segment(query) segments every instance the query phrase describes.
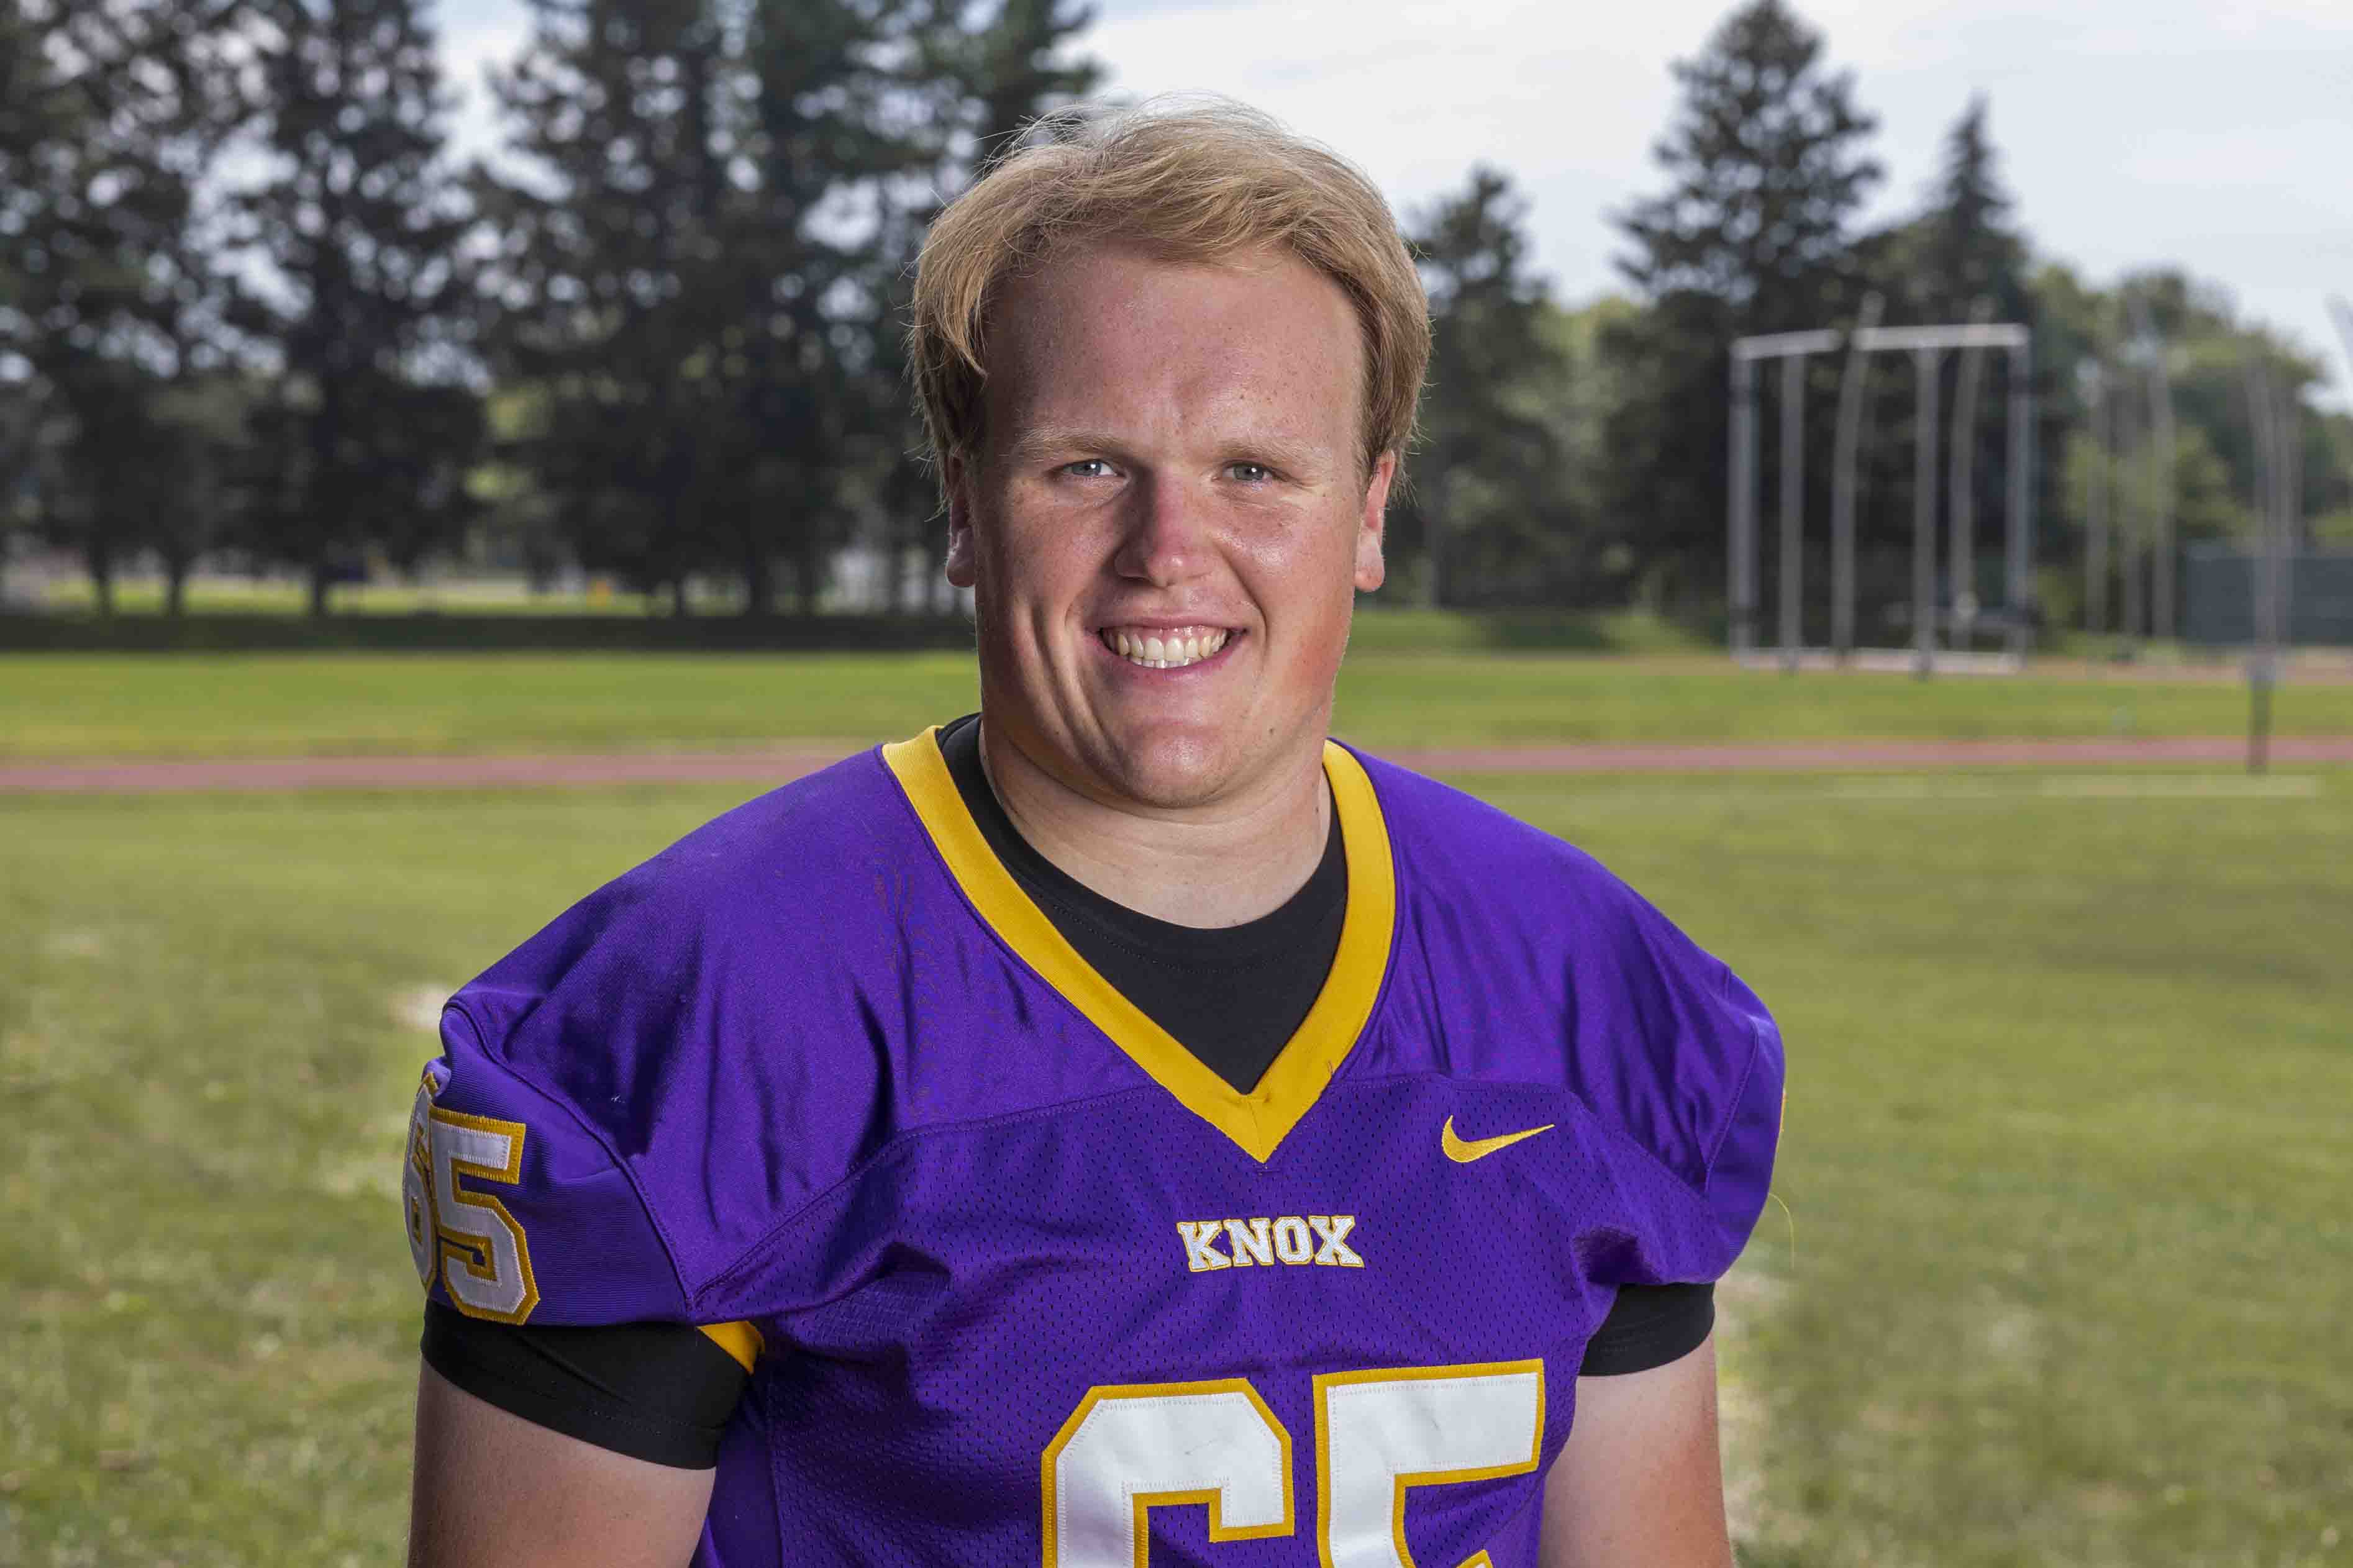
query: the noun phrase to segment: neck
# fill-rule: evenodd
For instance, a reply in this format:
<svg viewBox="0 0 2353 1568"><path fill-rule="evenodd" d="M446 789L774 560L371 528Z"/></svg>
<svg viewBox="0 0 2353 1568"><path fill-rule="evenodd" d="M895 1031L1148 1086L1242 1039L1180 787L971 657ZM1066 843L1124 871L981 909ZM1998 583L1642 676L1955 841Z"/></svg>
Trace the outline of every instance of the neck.
<svg viewBox="0 0 2353 1568"><path fill-rule="evenodd" d="M1187 811L1152 811L1112 806L1071 788L1037 763L984 718L979 735L982 763L996 795L1022 837L1048 861L1091 890L1126 907L1171 923L1208 929L1238 925L1272 912L1303 886L1322 858L1330 826L1331 798L1322 773L1320 744L1305 762L1242 798Z"/></svg>

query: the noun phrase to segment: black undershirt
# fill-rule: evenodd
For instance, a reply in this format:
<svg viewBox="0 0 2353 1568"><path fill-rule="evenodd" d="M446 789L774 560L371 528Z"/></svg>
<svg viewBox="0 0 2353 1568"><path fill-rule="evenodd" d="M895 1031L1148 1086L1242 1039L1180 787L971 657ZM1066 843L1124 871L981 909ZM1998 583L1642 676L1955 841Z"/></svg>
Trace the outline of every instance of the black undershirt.
<svg viewBox="0 0 2353 1568"><path fill-rule="evenodd" d="M981 761L976 714L944 727L940 748L965 805L1001 863L1082 957L1130 1001L1238 1090L1250 1090L1309 1012L1336 952L1346 910L1347 879L1339 815L1334 809L1323 855L1305 884L1275 911L1237 926L1207 930L1171 923L1133 910L1083 887L1022 839L991 788ZM645 1322L602 1328L512 1326L471 1319L429 1301L421 1348L427 1363L459 1388L536 1424L628 1456L685 1468L714 1466L721 1434L749 1378L742 1364L695 1327ZM1585 1351L1579 1376L1615 1375L1662 1366L1697 1347L1714 1326L1711 1285L1625 1286Z"/></svg>
<svg viewBox="0 0 2353 1568"><path fill-rule="evenodd" d="M999 803L981 763L978 715L967 715L943 729L939 746L965 804L1000 861L1084 960L1132 1003L1234 1088L1248 1093L1309 1013L1335 956L1346 910L1347 875L1337 811L1334 809L1323 855L1307 882L1281 907L1256 920L1228 928L1198 928L1172 923L1135 911L1089 889L1053 865L1022 838Z"/></svg>

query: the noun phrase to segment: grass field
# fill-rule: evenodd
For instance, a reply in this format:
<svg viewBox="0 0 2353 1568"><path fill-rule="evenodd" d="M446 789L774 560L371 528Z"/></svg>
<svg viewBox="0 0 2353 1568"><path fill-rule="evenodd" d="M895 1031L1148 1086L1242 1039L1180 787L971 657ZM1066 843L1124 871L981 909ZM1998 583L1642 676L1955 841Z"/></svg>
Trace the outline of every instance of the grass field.
<svg viewBox="0 0 2353 1568"><path fill-rule="evenodd" d="M1746 1561L1762 1565L2321 1565L2353 1558L2353 974L2343 948L2353 889L2353 774L2285 775L2261 786L2179 773L2153 783L2019 773L1904 779L1504 778L1469 781L1503 805L1597 850L1752 981L1783 1019L1793 1067L1779 1195L1725 1296L1728 1429ZM11 1146L1 1163L0 1564L387 1564L399 1559L417 1297L396 1209L400 1129L438 998L577 894L736 798L721 789L525 795L27 798L0 802L0 1090ZM904 729L955 705L949 669L888 719L829 708L817 730ZM542 733L607 744L582 689L522 695L510 710L548 710ZM267 751L303 733L294 715L333 716L307 686L234 736ZM449 704L386 728L450 744L494 742ZM749 713L776 669L750 666L727 689ZM675 669L642 676L649 702L697 684Z"/></svg>
<svg viewBox="0 0 2353 1568"><path fill-rule="evenodd" d="M332 611L343 615L400 615L422 611L492 614L646 616L654 608L645 595L606 587L600 592L533 595L520 578L421 586L396 580L334 585L329 592ZM285 578L258 580L229 576L199 576L188 583L184 607L186 615L263 615L299 616L309 613L308 584ZM116 615L152 617L164 612L164 585L159 577L142 577L119 581L112 599ZM50 584L38 602L45 613L94 612L98 596L88 578L73 578Z"/></svg>
<svg viewBox="0 0 2353 1568"><path fill-rule="evenodd" d="M627 751L902 735L974 707L976 684L969 653L944 654L20 656L0 659L0 760L104 755L249 756L422 752ZM1345 668L1337 719L1339 732L1376 746L1556 742L2231 734L2246 724L2246 695L2233 682L2094 674L2078 666L2023 677L1938 679L1854 671L1796 676L1737 669L1720 658L1691 655L1624 658L1422 649L1389 652L1370 637ZM2274 717L2280 733L2353 733L2353 681L2284 687Z"/></svg>

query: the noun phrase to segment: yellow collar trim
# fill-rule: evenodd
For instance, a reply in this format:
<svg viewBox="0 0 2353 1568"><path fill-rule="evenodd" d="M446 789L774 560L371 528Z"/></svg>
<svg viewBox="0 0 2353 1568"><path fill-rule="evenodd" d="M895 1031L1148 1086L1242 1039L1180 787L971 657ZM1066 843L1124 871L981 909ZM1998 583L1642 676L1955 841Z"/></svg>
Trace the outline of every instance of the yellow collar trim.
<svg viewBox="0 0 2353 1568"><path fill-rule="evenodd" d="M965 807L940 750L935 725L916 737L883 747L883 755L963 892L983 920L1015 952L1168 1092L1262 1164L1322 1094L1368 1020L1385 977L1395 922L1395 883L1390 845L1377 795L1359 762L1336 743L1325 742L1323 764L1339 817L1348 875L1347 902L1339 944L1324 983L1304 1020L1250 1094L1239 1092L1166 1033L1087 963L1005 869Z"/></svg>

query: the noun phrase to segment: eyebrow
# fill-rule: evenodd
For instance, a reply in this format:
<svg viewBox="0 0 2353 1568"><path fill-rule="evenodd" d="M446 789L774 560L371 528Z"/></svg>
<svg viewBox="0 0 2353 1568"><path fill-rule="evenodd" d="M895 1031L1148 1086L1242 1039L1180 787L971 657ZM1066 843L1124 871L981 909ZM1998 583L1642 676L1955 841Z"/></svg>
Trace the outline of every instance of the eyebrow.
<svg viewBox="0 0 2353 1568"><path fill-rule="evenodd" d="M1072 427L1032 429L1007 443L1000 458L1013 467L1025 467L1064 452L1074 451L1116 455L1127 449L1124 440L1102 431ZM1293 473L1314 472L1322 467L1314 446L1286 436L1261 435L1232 437L1221 443L1229 461L1262 460L1278 468Z"/></svg>
<svg viewBox="0 0 2353 1568"><path fill-rule="evenodd" d="M1115 451L1124 444L1107 434L1082 429L1044 428L1029 430L1008 443L1001 454L1005 461L1018 467L1042 460L1047 457L1069 450Z"/></svg>

